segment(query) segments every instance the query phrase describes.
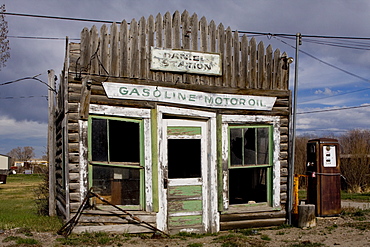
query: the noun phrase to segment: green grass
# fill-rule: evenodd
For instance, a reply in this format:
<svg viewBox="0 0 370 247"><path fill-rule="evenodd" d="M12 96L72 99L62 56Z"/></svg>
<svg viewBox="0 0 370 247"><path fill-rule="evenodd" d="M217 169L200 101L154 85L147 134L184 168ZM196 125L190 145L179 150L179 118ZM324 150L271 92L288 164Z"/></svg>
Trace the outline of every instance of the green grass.
<svg viewBox="0 0 370 247"><path fill-rule="evenodd" d="M370 193L350 193L342 191L341 194L341 199L346 200L352 200L362 202L370 202Z"/></svg>
<svg viewBox="0 0 370 247"><path fill-rule="evenodd" d="M43 232L46 231L57 231L62 225L58 218L54 217L42 216L37 214L36 199L35 201L36 196L35 191L42 182L43 180L43 176L36 174L27 175L23 174L19 174L15 175L11 175L7 177L7 183L0 185L0 229L29 228L35 231Z"/></svg>

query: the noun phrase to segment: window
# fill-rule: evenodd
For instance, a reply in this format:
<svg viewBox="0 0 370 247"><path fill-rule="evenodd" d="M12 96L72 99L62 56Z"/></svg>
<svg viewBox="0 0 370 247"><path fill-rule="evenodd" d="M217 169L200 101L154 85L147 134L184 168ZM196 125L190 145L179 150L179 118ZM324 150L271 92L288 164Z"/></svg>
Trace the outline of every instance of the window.
<svg viewBox="0 0 370 247"><path fill-rule="evenodd" d="M110 202L115 205L122 205L129 209L141 209L142 201L143 173L142 122L141 120L118 118L108 118L95 116L89 118L89 154L90 168L89 173L90 185L94 187L94 191ZM95 203L102 204L98 199Z"/></svg>
<svg viewBox="0 0 370 247"><path fill-rule="evenodd" d="M271 187L272 159L272 126L266 125L261 126L229 126L229 205L235 204L262 203L269 203L271 199Z"/></svg>

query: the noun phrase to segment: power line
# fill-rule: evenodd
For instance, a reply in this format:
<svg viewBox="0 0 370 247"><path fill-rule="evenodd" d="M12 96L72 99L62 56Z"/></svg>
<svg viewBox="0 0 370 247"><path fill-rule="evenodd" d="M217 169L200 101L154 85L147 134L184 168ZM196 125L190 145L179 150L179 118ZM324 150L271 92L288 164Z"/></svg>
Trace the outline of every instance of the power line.
<svg viewBox="0 0 370 247"><path fill-rule="evenodd" d="M328 96L315 99L305 101L301 102L299 102L299 104L315 101L329 98L334 97L340 96L353 93L359 92L367 90L369 90L370 88L363 88L365 89L361 89L347 92L341 93L340 93L333 95Z"/></svg>
<svg viewBox="0 0 370 247"><path fill-rule="evenodd" d="M356 106L352 107L348 107L340 108L332 109L320 110L314 111L302 112L296 114L309 114L314 113L327 112L334 111L345 110L359 108L370 107L370 103L369 105Z"/></svg>
<svg viewBox="0 0 370 247"><path fill-rule="evenodd" d="M20 99L33 98L39 98L41 97L48 98L48 96L40 95L42 96L12 96L4 97L0 97L0 100L16 99Z"/></svg>
<svg viewBox="0 0 370 247"><path fill-rule="evenodd" d="M370 80L363 77L357 75L353 73L343 69L324 61L323 60L316 57L300 49L300 52L324 64L341 71L347 74L362 80L367 81L365 82L370 82ZM289 46L294 49L295 49L295 47L282 40L275 37L275 39L276 39L285 44Z"/></svg>
<svg viewBox="0 0 370 247"><path fill-rule="evenodd" d="M42 75L43 74L38 74L38 75L26 77L18 79L12 81L4 82L6 83L1 83L0 86L8 85L14 83L25 80L29 80L30 79L38 81L43 84L47 86L49 89L50 90L54 92L54 93L58 93L57 92L54 88L50 87L47 83L38 78L38 76Z"/></svg>
<svg viewBox="0 0 370 247"><path fill-rule="evenodd" d="M8 15L18 16L25 17L41 18L48 19L54 19L61 20L76 21L89 22L108 23L119 23L119 22L103 20L91 19L78 18L68 17L53 16L41 15L31 14L15 13L5 12L1 14Z"/></svg>
<svg viewBox="0 0 370 247"><path fill-rule="evenodd" d="M70 17L55 16L45 15L40 15L32 14L18 13L4 12L3 15L8 15L26 17L36 18L53 19L59 20L76 21L88 22L107 23L115 23L119 24L122 22L118 21L103 20L93 19L80 18ZM338 39L342 39L347 40L345 39L358 40L370 40L370 37L362 37L340 36L336 36L316 35L302 34L302 37L309 38ZM297 34L277 33L260 32L246 31L238 30L239 33L270 36L291 37L295 37L296 35Z"/></svg>
<svg viewBox="0 0 370 247"><path fill-rule="evenodd" d="M46 37L30 36L15 36L9 35L6 37L11 38L28 39L46 40L66 40L66 38L56 37ZM77 41L81 39L79 38L67 38L70 40L75 40Z"/></svg>

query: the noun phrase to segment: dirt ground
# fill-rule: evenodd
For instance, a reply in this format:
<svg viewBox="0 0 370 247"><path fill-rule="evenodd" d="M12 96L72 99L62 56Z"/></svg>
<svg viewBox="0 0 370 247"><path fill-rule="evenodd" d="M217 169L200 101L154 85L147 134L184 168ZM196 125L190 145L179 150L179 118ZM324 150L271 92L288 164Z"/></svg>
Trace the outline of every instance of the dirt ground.
<svg viewBox="0 0 370 247"><path fill-rule="evenodd" d="M293 227L260 228L235 231L220 232L211 236L178 236L171 238L160 238L154 239L149 235L126 235L118 239L117 236L110 235L106 241L98 243L92 241L80 243L71 240L79 238L72 234L67 240L53 233L40 233L25 231L21 229L16 229L0 231L0 246L104 246L124 246L131 247L146 246L161 247L182 246L186 247L213 246L227 246L231 247L242 246L267 246L269 247L282 246L350 246L354 247L361 246L370 246L370 217L369 212L365 213L354 209L352 213L347 213L339 217L333 217L317 218L317 223L316 227L304 229ZM35 245L16 243L19 238L24 239L30 238L39 241Z"/></svg>

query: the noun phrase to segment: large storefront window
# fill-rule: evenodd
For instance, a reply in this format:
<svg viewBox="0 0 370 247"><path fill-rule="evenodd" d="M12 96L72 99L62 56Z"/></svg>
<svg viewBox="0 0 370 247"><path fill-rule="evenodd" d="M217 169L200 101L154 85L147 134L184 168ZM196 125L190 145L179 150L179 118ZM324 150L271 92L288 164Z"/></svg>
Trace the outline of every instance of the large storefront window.
<svg viewBox="0 0 370 247"><path fill-rule="evenodd" d="M89 123L90 131L89 135L90 185L93 186L94 191L113 204L125 206L126 208L141 209L142 201L143 174L142 153L142 124L141 120L118 118L90 117ZM103 204L98 199L95 204Z"/></svg>
<svg viewBox="0 0 370 247"><path fill-rule="evenodd" d="M237 204L264 203L262 202L269 203L271 200L271 193L272 153L272 126L264 125L260 126L229 126L229 201L230 205Z"/></svg>

